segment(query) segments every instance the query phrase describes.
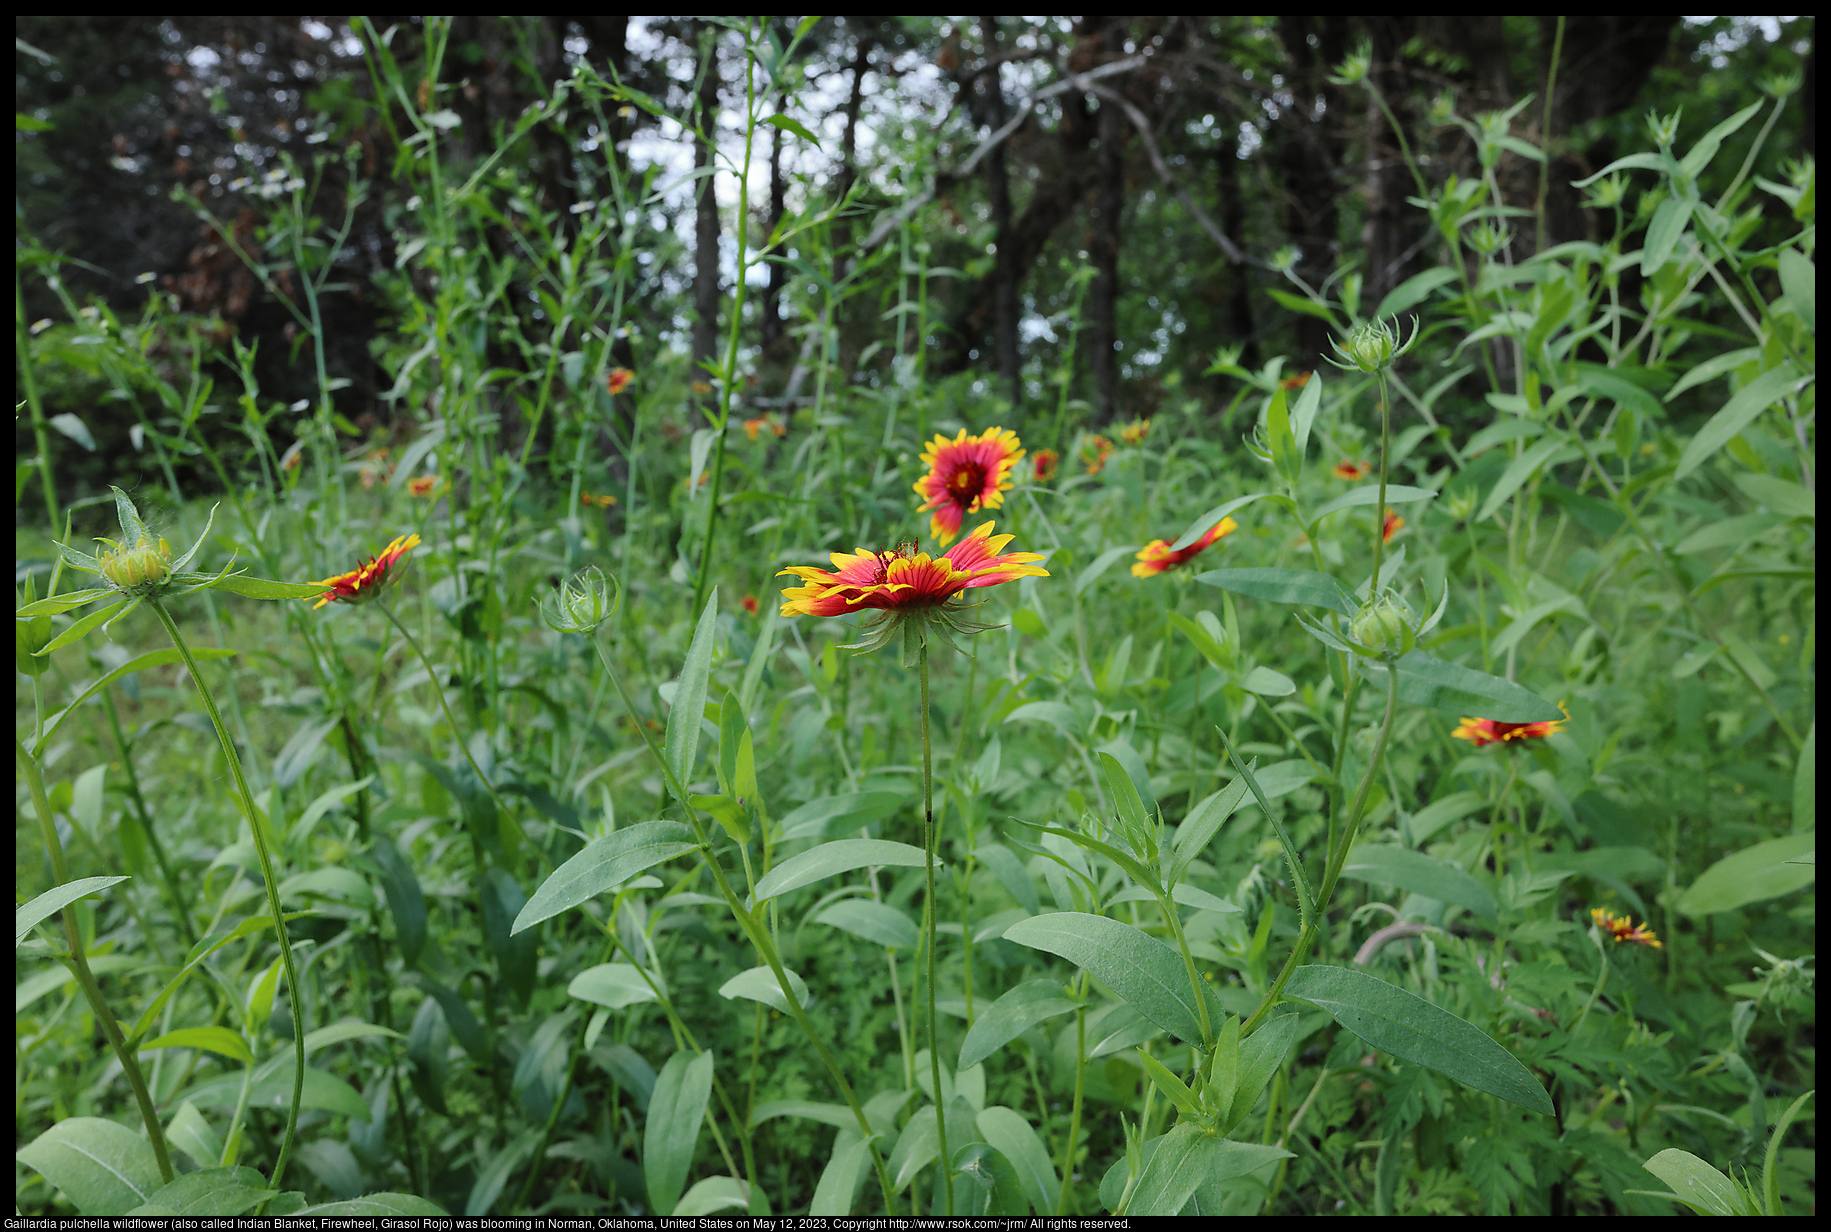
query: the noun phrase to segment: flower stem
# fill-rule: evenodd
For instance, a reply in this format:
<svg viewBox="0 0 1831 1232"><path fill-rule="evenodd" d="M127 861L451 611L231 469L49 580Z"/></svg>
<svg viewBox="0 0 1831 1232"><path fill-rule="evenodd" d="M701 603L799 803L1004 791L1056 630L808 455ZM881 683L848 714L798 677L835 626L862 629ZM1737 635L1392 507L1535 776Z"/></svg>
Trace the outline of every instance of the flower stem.
<svg viewBox="0 0 1831 1232"><path fill-rule="evenodd" d="M937 1114L936 1121L939 1141L941 1178L945 1194L945 1211L951 1217L954 1212L951 1160L946 1127L947 1102L941 1086L936 1001L936 948L937 926L935 867L937 837L932 801L932 779L929 682L927 638L922 636L919 654L921 724L923 759L924 842L926 865L926 888L924 918L927 976L927 1020L931 1078Z"/></svg>
<svg viewBox="0 0 1831 1232"><path fill-rule="evenodd" d="M677 798L694 832L700 855L740 928L775 976L782 990L790 1013L815 1048L851 1112L863 1136L884 1197L886 1214L895 1214L894 1190L863 1108L835 1058L813 1026L790 985L767 930L758 927L755 920L738 899L722 869L715 860L699 814L688 802L688 793L653 740L628 691L601 643L593 636L589 639L631 720L661 772L669 792Z"/></svg>
<svg viewBox="0 0 1831 1232"><path fill-rule="evenodd" d="M201 671L179 629L159 597L149 596L147 601L181 655L219 739L242 805L259 859L269 907L280 946L280 955L292 1003L295 1072L292 1094L281 1148L269 1180L270 1187L279 1190L295 1141L305 1073L305 1011L303 995L280 901L273 858L243 768L212 695L203 682Z"/></svg>
<svg viewBox="0 0 1831 1232"><path fill-rule="evenodd" d="M161 1125L133 1049L128 1047L87 963L76 918L73 904L59 911L69 949L66 961L116 1054L129 1081L150 1140L162 1180L168 1184L175 1178ZM53 814L38 766L15 736L16 755L24 771L47 852L58 885L69 881L61 844L52 820Z"/></svg>

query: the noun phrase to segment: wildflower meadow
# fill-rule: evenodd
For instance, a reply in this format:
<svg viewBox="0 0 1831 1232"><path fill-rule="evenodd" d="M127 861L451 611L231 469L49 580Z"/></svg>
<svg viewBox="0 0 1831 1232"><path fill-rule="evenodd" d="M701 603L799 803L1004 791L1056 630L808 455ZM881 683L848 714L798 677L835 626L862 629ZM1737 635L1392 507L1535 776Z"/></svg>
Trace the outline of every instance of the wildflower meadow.
<svg viewBox="0 0 1831 1232"><path fill-rule="evenodd" d="M57 147L95 116L75 26L22 18L17 132L16 1211L19 1215L931 1216L1808 1214L1815 1210L1815 177L1811 25L1672 24L1644 90L1603 106L1597 18L1494 19L1517 97L1479 95L1470 44L1409 19L807 18L265 20L223 43L149 18L115 32L123 63L141 28L171 116L114 139L119 218L178 217L190 257L85 248L37 196L76 174Z"/></svg>

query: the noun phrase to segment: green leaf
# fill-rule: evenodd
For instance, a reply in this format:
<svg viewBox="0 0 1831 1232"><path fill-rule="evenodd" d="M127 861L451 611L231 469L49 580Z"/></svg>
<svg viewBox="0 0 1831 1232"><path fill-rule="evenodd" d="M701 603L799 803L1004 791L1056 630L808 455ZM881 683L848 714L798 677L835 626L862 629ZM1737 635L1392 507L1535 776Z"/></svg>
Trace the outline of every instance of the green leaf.
<svg viewBox="0 0 1831 1232"><path fill-rule="evenodd" d="M116 884L131 879L124 876L85 878L63 884L41 894L16 909L16 949L37 924L53 915L69 904L91 895L100 896L100 892Z"/></svg>
<svg viewBox="0 0 1831 1232"><path fill-rule="evenodd" d="M384 835L376 837L369 853L377 869L395 926L397 943L407 964L412 966L424 948L427 936L427 918L423 891L411 865L404 859L391 839Z"/></svg>
<svg viewBox="0 0 1831 1232"><path fill-rule="evenodd" d="M16 618L21 620L64 613L103 597L119 593L110 587L74 591L61 595L49 597L27 604L16 609ZM177 657L178 652L174 649L164 652Z"/></svg>
<svg viewBox="0 0 1831 1232"><path fill-rule="evenodd" d="M1463 907L1491 921L1498 921L1496 902L1485 886L1457 866L1420 852L1397 846L1363 845L1351 850L1341 874L1365 882L1391 886Z"/></svg>
<svg viewBox="0 0 1831 1232"><path fill-rule="evenodd" d="M1677 543L1672 549L1674 555L1687 555L1724 548L1741 549L1759 537L1788 523L1791 519L1785 514L1756 513L1721 519L1709 520Z"/></svg>
<svg viewBox="0 0 1831 1232"><path fill-rule="evenodd" d="M810 801L792 810L780 819L783 839L822 837L831 829L856 829L892 813L909 798L905 793L892 791L867 791L837 794Z"/></svg>
<svg viewBox="0 0 1831 1232"><path fill-rule="evenodd" d="M1145 808L1128 769L1111 753L1103 750L1098 753L1107 786L1112 797L1120 819L1126 824L1135 828L1144 826L1146 819Z"/></svg>
<svg viewBox="0 0 1831 1232"><path fill-rule="evenodd" d="M966 1070L986 1059L1038 1023L1059 1015L1073 1012L1082 1003L1067 996L1058 981L1039 979L1020 984L1001 995L993 1005L979 1014L963 1041L956 1069Z"/></svg>
<svg viewBox="0 0 1831 1232"><path fill-rule="evenodd" d="M128 601L124 599L86 614L34 653L34 657L44 657L80 640L96 628L117 616Z"/></svg>
<svg viewBox="0 0 1831 1232"><path fill-rule="evenodd" d="M1267 293L1276 301L1292 311L1320 318L1336 328L1341 328L1335 315L1326 305L1274 288L1267 288Z"/></svg>
<svg viewBox="0 0 1831 1232"><path fill-rule="evenodd" d="M850 898L830 905L814 917L815 922L826 924L887 948L914 950L919 942L919 931L915 922L902 910L884 903L864 899Z"/></svg>
<svg viewBox="0 0 1831 1232"><path fill-rule="evenodd" d="M1408 820L1413 843L1423 843L1446 826L1485 806L1487 802L1485 796L1472 792L1459 792L1433 802L1420 810Z"/></svg>
<svg viewBox="0 0 1831 1232"><path fill-rule="evenodd" d="M165 1004L183 982L209 955L236 941L273 926L271 916L259 916L242 920L234 927L204 938L188 954L184 965L173 979L143 1011L126 1041L131 1047L145 1036ZM284 913L287 921L310 916L311 912Z"/></svg>
<svg viewBox="0 0 1831 1232"><path fill-rule="evenodd" d="M268 1188L266 1180L256 1169L245 1167L213 1167L179 1177L156 1191L145 1205L171 1211L175 1216L202 1217L229 1217L246 1215L277 1192Z"/></svg>
<svg viewBox="0 0 1831 1232"><path fill-rule="evenodd" d="M1719 860L1708 869L1678 898L1677 910L1694 917L1732 910L1750 903L1784 895L1813 882L1816 868L1786 863L1792 857L1815 849L1815 831L1806 831L1763 842Z"/></svg>
<svg viewBox="0 0 1831 1232"><path fill-rule="evenodd" d="M1188 975L1179 952L1137 929L1118 921L1083 913L1063 912L1032 917L1014 924L1004 933L1005 940L1058 955L1081 967L1155 1024L1187 1042L1203 1043L1201 1022ZM1212 990L1202 985L1210 1023L1219 1023L1224 1013Z"/></svg>
<svg viewBox="0 0 1831 1232"><path fill-rule="evenodd" d="M655 990L634 965L626 963L608 963L589 968L573 978L567 989L569 996L612 1009L620 1009L633 1004L659 1001Z"/></svg>
<svg viewBox="0 0 1831 1232"><path fill-rule="evenodd" d="M714 1059L710 1050L695 1057L683 1049L671 1056L658 1077L648 1106L643 1149L643 1171L650 1205L656 1214L664 1216L672 1214L683 1190L711 1091Z"/></svg>
<svg viewBox="0 0 1831 1232"><path fill-rule="evenodd" d="M1816 726L1815 720L1809 728L1798 759L1793 783L1792 804L1792 829L1794 833L1809 832L1815 828L1815 734Z"/></svg>
<svg viewBox="0 0 1831 1232"><path fill-rule="evenodd" d="M675 1207L674 1215L683 1218L710 1215L718 1211L731 1209L746 1210L750 1201L748 1184L726 1174L702 1179L691 1187Z"/></svg>
<svg viewBox="0 0 1831 1232"><path fill-rule="evenodd" d="M1424 271L1406 280L1387 293L1370 319L1377 321L1402 313L1429 298L1435 290L1458 279L1458 272L1451 267L1439 266Z"/></svg>
<svg viewBox="0 0 1831 1232"><path fill-rule="evenodd" d="M180 1105L165 1130L168 1143L188 1155L201 1170L216 1167L223 1156L223 1145L219 1136L193 1104L186 1102Z"/></svg>
<svg viewBox="0 0 1831 1232"><path fill-rule="evenodd" d="M1548 1095L1533 1074L1502 1046L1472 1024L1403 989L1365 973L1336 967L1308 965L1297 968L1287 984L1285 994L1316 1005L1369 1045L1393 1056L1440 1072L1466 1085L1549 1116L1555 1112Z"/></svg>
<svg viewBox="0 0 1831 1232"><path fill-rule="evenodd" d="M259 600L297 600L321 596L326 591L323 583L290 583L233 574L212 580L203 588L228 592Z"/></svg>
<svg viewBox="0 0 1831 1232"><path fill-rule="evenodd" d="M1027 869L1007 848L995 843L989 843L977 848L973 854L989 868L1022 908L1031 915L1041 914L1041 906L1034 879Z"/></svg>
<svg viewBox="0 0 1831 1232"><path fill-rule="evenodd" d="M922 849L907 844L883 840L854 839L828 842L784 861L760 880L756 885L754 901L758 903L835 875L867 867L914 867L926 865L926 857Z"/></svg>
<svg viewBox="0 0 1831 1232"><path fill-rule="evenodd" d="M1307 879L1300 852L1276 812L1271 808L1268 795L1251 766L1244 762L1223 729L1217 726L1216 730L1239 776L1244 779L1266 819L1272 826L1286 857L1296 890L1303 920L1307 923L1313 916L1317 908L1315 894Z"/></svg>
<svg viewBox="0 0 1831 1232"><path fill-rule="evenodd" d="M1640 269L1642 277L1649 277L1663 267L1671 257L1690 220L1696 202L1690 199L1669 196L1657 208L1647 230L1645 245L1642 251Z"/></svg>
<svg viewBox="0 0 1831 1232"><path fill-rule="evenodd" d="M784 131L790 132L806 141L817 149L821 148L818 138L800 122L784 114L779 113L764 118L764 122Z"/></svg>
<svg viewBox="0 0 1831 1232"><path fill-rule="evenodd" d="M1127 555L1135 553L1138 549L1136 545L1127 544L1114 546L1103 551L1074 578L1073 591L1077 596L1081 594L1116 562Z"/></svg>
<svg viewBox="0 0 1831 1232"><path fill-rule="evenodd" d="M252 1065L255 1059L239 1032L218 1025L180 1029L138 1044L138 1051L149 1051L171 1047L195 1048L228 1057L244 1065Z"/></svg>
<svg viewBox="0 0 1831 1232"><path fill-rule="evenodd" d="M307 1055L322 1048L352 1039L365 1038L382 1038L405 1039L400 1032L375 1024L353 1019L347 1019L309 1032L304 1041Z"/></svg>
<svg viewBox="0 0 1831 1232"><path fill-rule="evenodd" d="M1197 1189L1241 1177L1277 1160L1294 1157L1291 1152L1275 1146L1238 1142L1207 1135L1199 1126L1184 1122L1146 1146L1149 1156L1124 1213L1130 1216L1175 1215L1187 1205Z"/></svg>
<svg viewBox="0 0 1831 1232"><path fill-rule="evenodd" d="M1288 499L1267 493L1254 493L1231 500L1208 511L1195 519L1170 547L1174 551L1179 551L1189 546L1234 512L1258 500L1269 498L1286 505L1291 503Z"/></svg>
<svg viewBox="0 0 1831 1232"><path fill-rule="evenodd" d="M90 1117L69 1117L56 1123L15 1155L67 1196L81 1216L118 1216L146 1203L162 1185L154 1150L137 1132L112 1121Z"/></svg>
<svg viewBox="0 0 1831 1232"><path fill-rule="evenodd" d="M1379 504L1379 485L1376 483L1357 487L1327 502L1307 518L1307 524L1313 528L1325 517L1335 512L1350 508L1373 506ZM1392 505L1420 502L1437 498L1438 493L1430 489L1397 484L1388 484L1385 503Z"/></svg>
<svg viewBox="0 0 1831 1232"><path fill-rule="evenodd" d="M1734 394L1725 405L1710 418L1686 446L1677 465L1673 479L1682 480L1752 423L1755 418L1794 389L1798 374L1789 362L1767 371Z"/></svg>
<svg viewBox="0 0 1831 1232"><path fill-rule="evenodd" d="M836 1137L834 1153L821 1174L809 1210L811 1216L819 1217L842 1216L850 1214L855 1193L869 1163L868 1144L854 1133L849 1137L843 1132Z"/></svg>
<svg viewBox="0 0 1831 1232"><path fill-rule="evenodd" d="M445 1209L426 1199L415 1195L393 1192L379 1192L355 1198L302 1208L294 1214L305 1216L422 1216L449 1217Z"/></svg>
<svg viewBox="0 0 1831 1232"><path fill-rule="evenodd" d="M1762 351L1757 347L1748 347L1729 351L1712 357L1700 363L1687 372L1663 396L1668 404L1683 392L1728 374L1748 363L1760 361Z"/></svg>
<svg viewBox="0 0 1831 1232"><path fill-rule="evenodd" d="M1442 661L1416 649L1398 659L1398 696L1404 701L1456 714L1516 723L1554 721L1564 717L1561 709L1516 683ZM1368 664L1369 673L1384 673L1384 666Z"/></svg>
<svg viewBox="0 0 1831 1232"><path fill-rule="evenodd" d="M1224 590L1280 604L1318 606L1351 616L1357 609L1332 577L1315 571L1272 568L1216 569L1199 575L1196 581Z"/></svg>
<svg viewBox="0 0 1831 1232"><path fill-rule="evenodd" d="M545 879L516 916L510 932L512 936L621 885L641 871L695 849L691 830L679 822L657 820L639 823L590 842Z"/></svg>
<svg viewBox="0 0 1831 1232"><path fill-rule="evenodd" d="M1789 248L1782 252L1778 259L1780 282L1787 299L1809 332L1815 332L1815 266L1813 261L1794 249Z"/></svg>
<svg viewBox="0 0 1831 1232"><path fill-rule="evenodd" d="M1039 701L1026 703L1015 708L1002 721L1009 723L1021 720L1036 720L1049 723L1065 736L1078 737L1082 731L1082 722L1072 707L1063 702L1051 701Z"/></svg>
<svg viewBox="0 0 1831 1232"><path fill-rule="evenodd" d="M976 1125L986 1141L1009 1161L1015 1170L1025 1197L1038 1214L1051 1211L1060 1194L1060 1180L1046 1148L1036 1131L1022 1115L1005 1106L995 1105L982 1110L976 1117Z"/></svg>
<svg viewBox="0 0 1831 1232"><path fill-rule="evenodd" d="M715 641L718 590L714 586L698 621L672 701L664 744L664 754L675 781L683 789L692 777L701 730Z"/></svg>
<svg viewBox="0 0 1831 1232"><path fill-rule="evenodd" d="M1180 869L1201 852L1226 820L1239 808L1249 790L1244 776L1237 776L1229 785L1199 802L1178 828L1172 846L1180 859L1176 880L1180 880ZM1248 765L1256 767L1256 759Z"/></svg>
<svg viewBox="0 0 1831 1232"><path fill-rule="evenodd" d="M1147 1053L1140 1052L1138 1058L1147 1077L1171 1102L1188 1121L1200 1121L1205 1119L1201 1107L1194 1094L1173 1072Z"/></svg>
<svg viewBox="0 0 1831 1232"><path fill-rule="evenodd" d="M1644 1168L1672 1188L1674 1198L1700 1214L1736 1217L1744 1214L1735 1185L1730 1178L1697 1156L1678 1148L1666 1148L1645 1162Z"/></svg>
<svg viewBox="0 0 1831 1232"><path fill-rule="evenodd" d="M1251 1112L1260 1095L1283 1064L1300 1031L1301 1015L1293 1012L1279 1012L1265 1020L1257 1030L1239 1043L1239 1068L1231 1110L1219 1126L1222 1133L1227 1133Z"/></svg>
<svg viewBox="0 0 1831 1232"><path fill-rule="evenodd" d="M1550 434L1510 461L1490 491L1475 519L1477 522L1484 521L1497 511L1542 467L1549 465L1556 456L1568 449L1573 449L1566 434L1559 432Z"/></svg>
<svg viewBox="0 0 1831 1232"><path fill-rule="evenodd" d="M1262 666L1256 666L1239 684L1245 691L1268 697L1279 697L1288 696L1296 692L1296 685L1290 678L1272 669Z"/></svg>
<svg viewBox="0 0 1831 1232"><path fill-rule="evenodd" d="M83 690L82 695L51 717L45 724L44 734L32 745L32 756L36 757L42 754L61 723L76 712L76 708L121 678L151 667L162 667L184 662L184 657L175 646L164 650L153 650L129 660ZM190 653L200 663L207 663L214 659L227 659L236 652L208 646L200 646ZM83 592L102 595L110 592L105 591Z"/></svg>
<svg viewBox="0 0 1831 1232"><path fill-rule="evenodd" d="M727 999L746 999L760 1002L780 1012L790 1013L790 1005L774 972L767 966L759 966L740 973L726 981L719 989L719 994ZM783 973L787 978L797 1003L805 1007L809 1000L809 993L804 981L794 971L784 968Z"/></svg>
<svg viewBox="0 0 1831 1232"><path fill-rule="evenodd" d="M1816 510L1815 493L1801 485L1766 475L1746 472L1735 477L1735 483L1746 495L1776 513L1792 517L1815 518Z"/></svg>

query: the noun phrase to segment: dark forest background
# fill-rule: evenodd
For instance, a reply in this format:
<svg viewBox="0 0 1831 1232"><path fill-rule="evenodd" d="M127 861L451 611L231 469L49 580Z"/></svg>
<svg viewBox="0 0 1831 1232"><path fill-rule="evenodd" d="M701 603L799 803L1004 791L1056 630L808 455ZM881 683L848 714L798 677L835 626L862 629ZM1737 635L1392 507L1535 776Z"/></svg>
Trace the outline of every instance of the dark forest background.
<svg viewBox="0 0 1831 1232"><path fill-rule="evenodd" d="M1512 110L1511 132L1550 151L1549 167L1509 154L1496 170L1506 198L1527 204L1544 192L1544 227L1516 229L1514 258L1615 225L1569 185L1646 142L1645 113L1682 111L1679 148L1753 99L1764 73L1802 73L1802 90L1767 149L1793 160L1815 152L1815 18L1567 17L1549 107L1545 103L1557 18L1328 17L822 18L797 48L799 85L783 106L819 144L763 127L748 196L753 246L787 213L850 198L821 240L858 267L837 310L839 368L850 381L890 380L896 305L920 276L923 375L966 380L1021 419L1067 382L1081 427L1149 415L1169 397L1202 399L1218 415L1238 385L1210 371L1217 348L1231 348L1248 369L1277 354L1312 367L1328 343L1329 322L1293 306L1296 282L1368 306L1442 255L1391 125L1366 90L1331 80L1343 58L1365 44L1373 81L1408 137L1431 192L1481 173L1466 117ZM387 339L415 293L409 202L391 186L402 100L376 99L375 61L346 18L33 17L16 19L17 225L22 241L61 255L65 300L34 275L19 281L21 319L34 324L47 412L76 415L94 442L62 442L57 469L77 495L99 491L141 444L98 370L85 363L67 305L100 302L129 318L155 293L193 330L156 331L146 349L148 379L179 380L188 366L222 377L229 348L253 345L262 398L287 403L316 396L283 258L264 281L237 254L263 245L300 184L311 215L298 224L333 247L324 321L326 363L338 415L359 437L384 435L395 421ZM642 371L667 356L711 357L729 301L737 188L731 175L691 177L709 155L681 126L639 107L616 108L603 132L587 107L566 107L505 138L580 62L651 97L668 116L708 117L722 144L742 142L741 52L734 32L698 19L459 17L440 74L454 120L440 130L455 176L493 152L564 226L599 205L587 166L606 142L632 179L661 190L629 232L636 266L619 360ZM804 334L814 284L796 274L806 249L786 249L744 305L745 415L807 398ZM422 54L418 18L371 18L403 66ZM493 291L538 330L539 296L512 282ZM507 218L486 241L507 256L515 244ZM520 431L512 399L504 399L503 432Z"/></svg>

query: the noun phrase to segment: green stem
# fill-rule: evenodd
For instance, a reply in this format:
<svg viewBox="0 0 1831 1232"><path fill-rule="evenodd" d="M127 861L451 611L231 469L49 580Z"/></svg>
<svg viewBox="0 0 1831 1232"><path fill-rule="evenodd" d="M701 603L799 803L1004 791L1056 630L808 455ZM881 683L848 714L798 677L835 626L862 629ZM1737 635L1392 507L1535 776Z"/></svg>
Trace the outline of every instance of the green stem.
<svg viewBox="0 0 1831 1232"><path fill-rule="evenodd" d="M175 1179L161 1125L134 1051L128 1046L87 963L73 905L59 911L69 949L66 961L126 1074L151 1143L162 1180L168 1184ZM58 885L66 884L69 879L61 844L54 827L53 814L37 764L15 736L16 755L26 777L45 846Z"/></svg>
<svg viewBox="0 0 1831 1232"><path fill-rule="evenodd" d="M1056 1214L1063 1215L1067 1213L1072 1187L1074 1166L1083 1102L1086 1063L1085 1014L1084 1007L1075 1010L1077 1039L1075 1082L1067 1140L1063 1152L1061 1187ZM1085 996L1089 976L1083 971L1075 991L1077 998Z"/></svg>
<svg viewBox="0 0 1831 1232"><path fill-rule="evenodd" d="M178 627L157 595L146 599L183 658L192 681L216 731L238 793L258 855L269 906L280 947L280 955L292 1003L295 1074L284 1137L269 1183L273 1189L279 1190L292 1153L302 1099L306 1060L305 1056L306 1014L303 995L278 893L278 882L273 860L243 768L217 706L203 680L202 673Z"/></svg>
<svg viewBox="0 0 1831 1232"><path fill-rule="evenodd" d="M682 807L695 836L698 850L736 922L775 976L782 991L790 1013L815 1048L865 1138L885 1202L886 1213L895 1214L894 1190L863 1108L832 1053L807 1017L792 988L768 932L760 928L733 891L721 867L712 857L711 845L698 811L688 801L688 794L645 726L623 681L596 636L590 639L627 712L663 776L666 786Z"/></svg>
<svg viewBox="0 0 1831 1232"><path fill-rule="evenodd" d="M1396 714L1396 668L1387 664L1387 704L1374 751L1356 794L1341 841L1333 851L1317 894L1315 912L1305 924L1287 961L1259 1006L1241 1028L1242 1040L1259 1027L1276 1004L1284 988L1314 942L1348 854L1354 844L1374 779L1377 775L1391 734Z"/></svg>
<svg viewBox="0 0 1831 1232"><path fill-rule="evenodd" d="M947 1102L941 1085L936 1000L936 953L937 921L935 867L937 835L932 804L932 782L929 679L927 641L925 635L920 642L919 660L923 778L924 841L926 868L926 889L924 921L927 974L927 1021L931 1076L935 1105L940 1154L939 1164L946 1197L945 1210L950 1217L954 1212L951 1160L946 1127Z"/></svg>
<svg viewBox="0 0 1831 1232"><path fill-rule="evenodd" d="M16 344L22 383L31 415L37 451L37 465L46 504L49 533L55 533L60 522L59 509L51 465L47 424L35 379L21 275L16 263L15 275L16 297Z"/></svg>

